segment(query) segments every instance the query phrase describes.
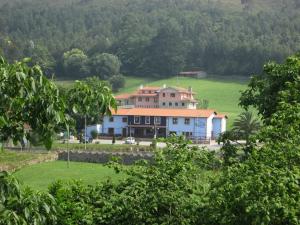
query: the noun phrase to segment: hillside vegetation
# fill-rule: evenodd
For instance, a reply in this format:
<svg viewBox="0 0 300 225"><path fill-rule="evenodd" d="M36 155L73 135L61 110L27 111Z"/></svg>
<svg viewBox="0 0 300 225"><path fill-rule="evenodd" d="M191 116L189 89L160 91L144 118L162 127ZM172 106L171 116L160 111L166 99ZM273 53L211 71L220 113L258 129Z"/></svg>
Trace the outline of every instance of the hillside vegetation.
<svg viewBox="0 0 300 225"><path fill-rule="evenodd" d="M249 75L261 72L262 64L266 61L273 60L280 61L285 57L299 50L300 32L300 4L298 0L168 0L48 0L1 0L0 5L0 52L11 60L28 56L41 65L48 75L55 73L59 76L69 77L97 75L104 79L108 79L114 73L102 74L106 72L98 69L110 63L103 64L105 57L113 61L118 67L119 63L117 59L111 56L98 56L105 52L117 57L121 64L121 70L113 70L118 73L137 76L160 77L172 76L183 70L202 69L214 74L227 75ZM81 49L71 52L72 57L67 60L64 54L72 49Z"/></svg>

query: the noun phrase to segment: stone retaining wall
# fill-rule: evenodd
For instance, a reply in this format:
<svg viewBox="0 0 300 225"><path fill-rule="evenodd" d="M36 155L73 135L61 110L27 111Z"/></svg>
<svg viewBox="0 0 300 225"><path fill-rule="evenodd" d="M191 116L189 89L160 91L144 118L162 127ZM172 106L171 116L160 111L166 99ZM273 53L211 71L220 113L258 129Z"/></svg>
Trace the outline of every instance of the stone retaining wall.
<svg viewBox="0 0 300 225"><path fill-rule="evenodd" d="M86 152L74 151L70 151L69 158L70 156L70 161L83 162L96 163L100 163L104 164L109 162L112 158L112 157L116 157L119 158L122 164L129 165L133 164L138 160L144 160L153 161L153 153L149 152L114 152L115 153L109 152ZM68 159L68 152L66 151L62 151L58 152L58 160L62 160L67 161Z"/></svg>

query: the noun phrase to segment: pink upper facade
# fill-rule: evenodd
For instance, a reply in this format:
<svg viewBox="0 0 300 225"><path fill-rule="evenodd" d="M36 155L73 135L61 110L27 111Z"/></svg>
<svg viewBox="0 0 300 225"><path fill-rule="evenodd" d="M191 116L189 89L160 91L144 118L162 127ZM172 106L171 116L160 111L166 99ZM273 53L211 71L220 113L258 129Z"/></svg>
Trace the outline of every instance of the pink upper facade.
<svg viewBox="0 0 300 225"><path fill-rule="evenodd" d="M123 94L116 96L119 106L124 107L150 108L177 108L196 109L197 106L197 102L194 97L195 93L193 92L191 88L187 89L180 88L174 87L147 87L141 86L137 91L131 94Z"/></svg>

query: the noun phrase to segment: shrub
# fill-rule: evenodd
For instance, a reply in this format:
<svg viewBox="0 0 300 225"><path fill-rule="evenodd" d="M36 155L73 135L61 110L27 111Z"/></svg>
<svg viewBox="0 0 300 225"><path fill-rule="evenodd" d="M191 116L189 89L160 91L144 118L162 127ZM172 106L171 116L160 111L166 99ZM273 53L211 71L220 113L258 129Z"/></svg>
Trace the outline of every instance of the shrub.
<svg viewBox="0 0 300 225"><path fill-rule="evenodd" d="M96 139L98 135L98 132L96 130L92 130L91 133L90 133L93 139Z"/></svg>

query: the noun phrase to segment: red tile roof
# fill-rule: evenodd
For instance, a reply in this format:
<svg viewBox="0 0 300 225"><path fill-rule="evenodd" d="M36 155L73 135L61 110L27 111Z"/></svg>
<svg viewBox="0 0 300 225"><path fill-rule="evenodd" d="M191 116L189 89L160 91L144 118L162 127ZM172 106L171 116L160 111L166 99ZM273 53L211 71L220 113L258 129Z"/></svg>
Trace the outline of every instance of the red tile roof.
<svg viewBox="0 0 300 225"><path fill-rule="evenodd" d="M152 93L151 94L147 93L136 93L138 94L134 94L131 96L144 97L153 97L158 96L158 94Z"/></svg>
<svg viewBox="0 0 300 225"><path fill-rule="evenodd" d="M228 116L224 114L218 114L214 117L217 118L223 118L228 119Z"/></svg>
<svg viewBox="0 0 300 225"><path fill-rule="evenodd" d="M131 97L132 94L129 94L125 93L127 94L122 94L115 96L115 99L119 100L123 99L127 99Z"/></svg>
<svg viewBox="0 0 300 225"><path fill-rule="evenodd" d="M183 117L198 117L207 118L211 116L212 114L216 114L214 110L210 110L192 109L176 109L156 108L127 108L129 109L123 108L119 108L116 113L113 110L112 115L129 116L162 116Z"/></svg>

